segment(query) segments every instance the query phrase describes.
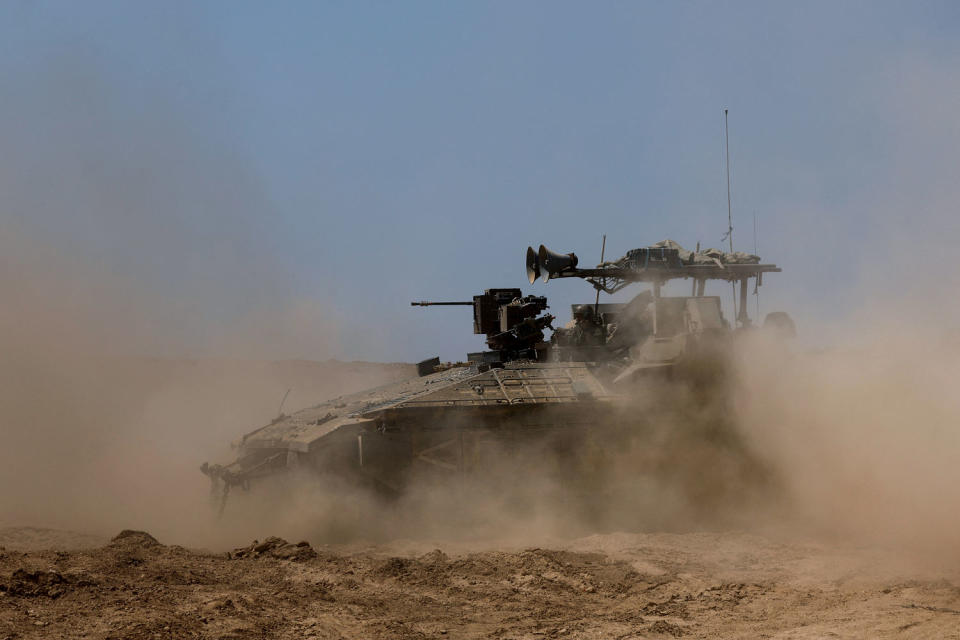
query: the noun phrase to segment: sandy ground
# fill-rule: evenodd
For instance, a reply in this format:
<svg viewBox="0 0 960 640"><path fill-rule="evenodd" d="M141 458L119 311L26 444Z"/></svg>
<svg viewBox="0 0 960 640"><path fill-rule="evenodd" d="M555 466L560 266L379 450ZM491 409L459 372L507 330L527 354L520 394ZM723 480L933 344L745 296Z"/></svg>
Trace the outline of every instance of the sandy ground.
<svg viewBox="0 0 960 640"><path fill-rule="evenodd" d="M204 481L197 469L205 454L276 415L279 399L292 387L285 410L408 375L409 367L351 363L287 363L239 366L235 363L108 362L109 375L66 396L46 393L49 376L37 374L48 415L30 422L33 395L6 390L24 427L8 436L0 473L0 640L28 638L140 639L209 638L213 639L578 638L960 638L960 566L957 543L954 408L955 397L925 381L920 393L899 379L875 406L859 399L878 397L876 380L864 382L859 360L827 377L822 357L800 378L813 388L785 407L775 402L754 418L767 440L757 440L794 482L797 509L787 511L808 536L766 510L761 521L782 527L774 531L740 518L752 533L729 530L741 524L714 525L720 531L636 532L548 538L533 525L504 532L500 522L490 522L482 533L473 525L455 540L428 537L401 541L399 532L372 538L391 542L361 543L356 536L310 538L308 546L253 547L239 554L226 545L251 543L253 535L310 535L314 528L252 515L237 527L229 517L208 532L195 518L209 516ZM160 542L145 533L110 537L130 525L147 528ZM757 397L784 398L782 388L760 386ZM551 536L575 530L561 525L549 529ZM355 540L347 545L320 544L333 539ZM836 390L860 383L838 400ZM779 432L796 436L768 442ZM597 531L590 521L576 531ZM321 513L339 503L315 506ZM869 535L884 526L888 535ZM924 407L926 421L914 417Z"/></svg>
<svg viewBox="0 0 960 640"><path fill-rule="evenodd" d="M744 533L608 534L552 543L546 549L459 543L400 542L368 547L290 546L238 554L205 552L160 544L147 535L127 534L99 546L91 536L38 529L4 529L0 534L5 550L0 553L0 639L29 638L584 638L960 638L960 576L940 567L899 559L894 551L829 547L812 543L786 543Z"/></svg>

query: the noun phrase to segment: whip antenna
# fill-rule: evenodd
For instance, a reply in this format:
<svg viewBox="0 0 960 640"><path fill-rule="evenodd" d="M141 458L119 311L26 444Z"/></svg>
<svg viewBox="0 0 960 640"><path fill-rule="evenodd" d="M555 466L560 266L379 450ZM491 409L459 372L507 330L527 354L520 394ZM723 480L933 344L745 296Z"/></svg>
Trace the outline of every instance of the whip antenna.
<svg viewBox="0 0 960 640"><path fill-rule="evenodd" d="M283 415L282 408L292 388L288 388L282 399L278 409L278 418L283 417Z"/></svg>
<svg viewBox="0 0 960 640"><path fill-rule="evenodd" d="M759 322L760 316L759 293L760 280L759 276L755 280L755 287L754 291L755 301L755 317L758 323ZM759 255L758 246L758 219L756 211L754 213L754 255Z"/></svg>
<svg viewBox="0 0 960 640"><path fill-rule="evenodd" d="M725 144L726 164L726 179L727 193L728 215L728 227L726 237L729 242L729 248L731 254L733 252L732 230L733 232L732 219L731 192L730 183L730 166L729 143L728 109L724 109ZM736 319L738 315L736 293L736 287L735 282L731 281L732 290L733 314Z"/></svg>
<svg viewBox="0 0 960 640"><path fill-rule="evenodd" d="M596 291L596 295L594 316L598 317L600 289L599 286ZM606 234L603 234L602 241L601 259L600 263L603 264L604 260L605 250L605 246ZM604 280L604 285L606 284Z"/></svg>
<svg viewBox="0 0 960 640"><path fill-rule="evenodd" d="M732 230L733 232L732 219L731 192L730 181L730 165L729 142L728 115L728 110L724 108L725 130L726 166L726 179L727 193L728 215L728 229L726 235L729 241L729 247L731 254L733 251Z"/></svg>

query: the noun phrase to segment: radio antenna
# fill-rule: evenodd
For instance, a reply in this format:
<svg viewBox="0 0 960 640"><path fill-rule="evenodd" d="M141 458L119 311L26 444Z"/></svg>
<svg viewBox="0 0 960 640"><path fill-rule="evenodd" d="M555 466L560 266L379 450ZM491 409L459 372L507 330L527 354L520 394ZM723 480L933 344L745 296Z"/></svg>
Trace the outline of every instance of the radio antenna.
<svg viewBox="0 0 960 640"><path fill-rule="evenodd" d="M282 413L282 408L292 388L288 388L281 401L280 405L278 409L278 419L284 416L283 411Z"/></svg>
<svg viewBox="0 0 960 640"><path fill-rule="evenodd" d="M728 229L726 235L729 241L729 247L731 254L733 251L732 230L733 232L732 219L731 192L730 181L730 165L729 142L728 115L728 109L724 109L725 129L726 166L726 179L727 193L728 215Z"/></svg>
<svg viewBox="0 0 960 640"><path fill-rule="evenodd" d="M595 318L599 316L599 298L601 289L598 287L596 291L596 295L595 306L594 314ZM604 260L605 252L605 246L606 234L603 234L602 241L601 259L600 263L603 264ZM604 281L604 287L606 284Z"/></svg>
<svg viewBox="0 0 960 640"><path fill-rule="evenodd" d="M755 301L755 317L758 323L759 322L760 314L759 295L760 277L758 276L755 280L755 287L754 291ZM759 255L758 248L758 220L757 213L755 210L753 219L754 227L754 255Z"/></svg>
<svg viewBox="0 0 960 640"><path fill-rule="evenodd" d="M729 248L731 254L733 252L732 230L733 232L732 219L731 192L730 183L730 165L729 142L728 113L728 109L724 108L725 141L726 167L727 202L728 206L728 229L726 235L729 242ZM735 282L731 281L733 300L733 309L734 317L738 318L736 294L736 287Z"/></svg>

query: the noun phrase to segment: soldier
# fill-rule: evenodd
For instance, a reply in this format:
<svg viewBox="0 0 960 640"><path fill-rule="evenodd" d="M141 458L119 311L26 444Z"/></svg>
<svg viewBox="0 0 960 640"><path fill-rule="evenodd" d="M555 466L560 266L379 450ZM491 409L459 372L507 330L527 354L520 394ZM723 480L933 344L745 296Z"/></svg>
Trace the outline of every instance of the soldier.
<svg viewBox="0 0 960 640"><path fill-rule="evenodd" d="M589 305L578 305L574 310L574 317L575 325L573 329L573 341L576 346L589 346L604 345L606 337L606 332L603 326L594 315L593 308Z"/></svg>

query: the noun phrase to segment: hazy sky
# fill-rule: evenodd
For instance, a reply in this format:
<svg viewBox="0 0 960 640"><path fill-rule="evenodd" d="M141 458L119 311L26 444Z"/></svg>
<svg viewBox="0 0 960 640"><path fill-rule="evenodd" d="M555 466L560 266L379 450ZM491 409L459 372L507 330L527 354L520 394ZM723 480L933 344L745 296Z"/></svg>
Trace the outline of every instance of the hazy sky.
<svg viewBox="0 0 960 640"><path fill-rule="evenodd" d="M469 309L411 309L412 299L466 299L485 288L515 286L551 297L553 312L566 319L570 302L592 299L592 288L577 280L527 285L522 261L527 244L579 253L583 265L598 261L601 234L608 233L608 257L670 237L685 245L720 246L726 223L722 112L730 108L735 245L753 251L753 214L759 218L759 253L785 270L766 279L761 306L788 310L814 344L835 319L848 319L886 292L896 308L931 270L941 292L955 291L960 278L951 261L960 228L960 4L953 2L564 3L556 2L427 3L11 2L0 4L0 202L4 279L38 288L29 299L65 301L44 309L64 320L99 325L119 349L153 353L393 360L454 359L483 345L470 331Z"/></svg>

